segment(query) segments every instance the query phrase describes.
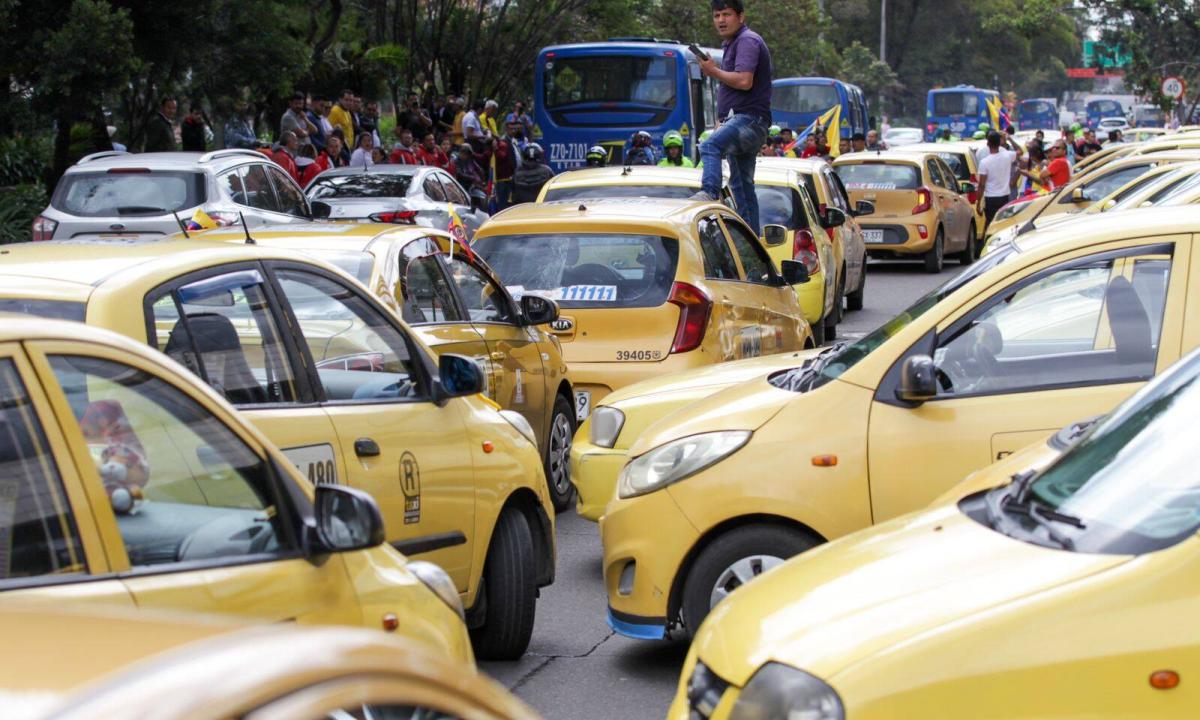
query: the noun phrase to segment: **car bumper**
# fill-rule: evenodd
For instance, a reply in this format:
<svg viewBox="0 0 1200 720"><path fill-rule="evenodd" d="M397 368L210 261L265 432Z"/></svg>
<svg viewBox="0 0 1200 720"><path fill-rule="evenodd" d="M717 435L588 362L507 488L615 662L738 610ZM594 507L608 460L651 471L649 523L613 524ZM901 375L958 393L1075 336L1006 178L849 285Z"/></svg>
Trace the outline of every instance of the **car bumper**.
<svg viewBox="0 0 1200 720"><path fill-rule="evenodd" d="M618 476L628 459L627 450L604 448L587 441L587 424L581 425L570 451L570 474L577 491L577 514L592 521L598 521L609 501L613 499Z"/></svg>
<svg viewBox="0 0 1200 720"><path fill-rule="evenodd" d="M577 392L584 391L591 393L590 403L593 408L612 392L634 383L651 378L720 362L721 358L698 349L686 353L668 354L663 360L655 362L592 362L571 360L568 350L565 354L573 389ZM569 349L569 344L565 344L563 349Z"/></svg>
<svg viewBox="0 0 1200 720"><path fill-rule="evenodd" d="M643 496L610 502L600 522L600 531L603 548L603 570L608 603L609 624L617 633L640 639L664 637L670 622L669 614L672 588L678 571L688 552L699 538L699 533L687 519L666 488Z"/></svg>
<svg viewBox="0 0 1200 720"><path fill-rule="evenodd" d="M866 250L869 255L919 254L928 251L933 245L936 234L936 220L920 216L914 216L901 222L873 223L859 222L866 238L869 230L881 230L883 234L883 242L866 242ZM926 238L921 237L920 226L924 226Z"/></svg>

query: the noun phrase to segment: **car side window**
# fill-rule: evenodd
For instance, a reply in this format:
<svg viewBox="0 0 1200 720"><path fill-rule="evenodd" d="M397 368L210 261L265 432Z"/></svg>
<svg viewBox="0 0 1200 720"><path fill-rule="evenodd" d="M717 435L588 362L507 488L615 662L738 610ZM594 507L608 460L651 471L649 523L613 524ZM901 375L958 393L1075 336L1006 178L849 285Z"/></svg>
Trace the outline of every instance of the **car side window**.
<svg viewBox="0 0 1200 720"><path fill-rule="evenodd" d="M254 163L242 167L239 172L241 181L245 190L246 200L246 205L253 208L275 212L281 212L280 206L266 171L267 165L260 163Z"/></svg>
<svg viewBox="0 0 1200 720"><path fill-rule="evenodd" d="M58 470L26 390L11 360L0 360L0 588L8 581L45 576L60 576L86 572L87 568L76 525Z"/></svg>
<svg viewBox="0 0 1200 720"><path fill-rule="evenodd" d="M281 212L297 217L307 219L310 215L304 194L290 177L279 168L268 166L268 170L271 176L279 202Z"/></svg>
<svg viewBox="0 0 1200 720"><path fill-rule="evenodd" d="M431 174L426 176L423 182L424 193L430 200L442 202L446 201L446 197L443 189L435 174Z"/></svg>
<svg viewBox="0 0 1200 720"><path fill-rule="evenodd" d="M935 161L939 168L946 188L956 193L959 193L959 180L947 162L938 157Z"/></svg>
<svg viewBox="0 0 1200 720"><path fill-rule="evenodd" d="M926 159L926 168L932 183L943 188L947 188L946 183L936 162L932 159Z"/></svg>
<svg viewBox="0 0 1200 720"><path fill-rule="evenodd" d="M769 255L759 242L742 223L726 216L725 224L746 275L746 281L758 284L774 284L775 274Z"/></svg>
<svg viewBox="0 0 1200 720"><path fill-rule="evenodd" d="M458 308L451 288L434 253L410 259L402 255L400 261L404 265L400 287L400 297L396 298L401 306L404 320L412 324L450 322L457 322L465 320Z"/></svg>
<svg viewBox="0 0 1200 720"><path fill-rule="evenodd" d="M830 204L848 213L850 208L848 197L843 184L839 176L829 168L825 168L822 172L829 190Z"/></svg>
<svg viewBox="0 0 1200 720"><path fill-rule="evenodd" d="M346 285L322 275L293 269L280 269L276 274L279 286L294 315L317 372L326 400L332 402L398 400L423 399L424 392L405 338L383 313Z"/></svg>
<svg viewBox="0 0 1200 720"><path fill-rule="evenodd" d="M250 205L241 173L239 169L234 169L218 175L218 185L223 194L236 204L246 206Z"/></svg>
<svg viewBox="0 0 1200 720"><path fill-rule="evenodd" d="M944 338L940 336L934 358L938 370L939 396L948 397L1146 380L1154 374L1171 260L1119 258L1070 264L998 295L975 311L970 319ZM1130 262L1134 271L1133 283L1125 276Z"/></svg>
<svg viewBox="0 0 1200 720"><path fill-rule="evenodd" d="M137 368L106 359L73 355L50 355L49 363L70 405L103 483L133 568L165 564L293 553L299 547L291 527L286 522L289 514L276 501L268 462L243 442L230 428L182 391Z"/></svg>
<svg viewBox="0 0 1200 720"><path fill-rule="evenodd" d="M470 200L465 192L457 182L448 175L437 173L445 189L445 193L448 200L455 204L467 206L471 205Z"/></svg>
<svg viewBox="0 0 1200 720"><path fill-rule="evenodd" d="M474 322L516 323L515 313L503 291L483 272L459 255L448 260L451 278L458 289L470 318Z"/></svg>
<svg viewBox="0 0 1200 720"><path fill-rule="evenodd" d="M258 270L243 270L209 277L188 283L160 296L150 295L152 325L149 329L151 344L195 373L235 405L294 402L299 398L295 375L273 314L270 309L263 277Z"/></svg>
<svg viewBox="0 0 1200 720"><path fill-rule="evenodd" d="M1153 165L1135 165L1111 172L1097 179L1082 186L1082 192L1084 199L1091 201L1099 200L1148 171ZM1065 201L1070 202L1069 196Z"/></svg>
<svg viewBox="0 0 1200 720"><path fill-rule="evenodd" d="M701 219L698 224L698 233L704 260L705 276L711 279L730 280L735 280L739 279L737 268L730 248L715 216L709 216Z"/></svg>

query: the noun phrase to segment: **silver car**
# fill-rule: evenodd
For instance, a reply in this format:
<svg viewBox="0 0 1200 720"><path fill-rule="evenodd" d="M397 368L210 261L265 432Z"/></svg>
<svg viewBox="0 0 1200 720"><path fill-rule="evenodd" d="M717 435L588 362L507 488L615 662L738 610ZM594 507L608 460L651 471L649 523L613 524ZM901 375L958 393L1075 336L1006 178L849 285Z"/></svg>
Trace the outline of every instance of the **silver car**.
<svg viewBox="0 0 1200 720"><path fill-rule="evenodd" d="M283 169L262 154L252 150L228 149L205 153L175 152L133 154L117 151L101 152L86 156L66 171L55 189L49 205L33 222L33 241L72 238L124 239L176 233L200 210L219 225L237 225L243 217L247 226L312 221L313 215L309 202L298 185Z"/></svg>
<svg viewBox="0 0 1200 720"><path fill-rule="evenodd" d="M309 201L327 203L330 207L329 220L370 221L419 226L445 231L450 227L450 207L460 217L469 239L490 216L481 209L473 207L468 195L449 173L436 167L412 165L386 164L368 168L338 168L323 172L308 184L306 190Z"/></svg>

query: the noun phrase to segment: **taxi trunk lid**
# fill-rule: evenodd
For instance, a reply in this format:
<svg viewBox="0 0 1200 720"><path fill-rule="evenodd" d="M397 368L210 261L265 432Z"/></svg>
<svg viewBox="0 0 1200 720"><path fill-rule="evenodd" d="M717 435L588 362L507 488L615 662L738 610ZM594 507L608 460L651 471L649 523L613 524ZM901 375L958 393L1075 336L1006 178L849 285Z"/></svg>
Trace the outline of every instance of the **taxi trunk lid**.
<svg viewBox="0 0 1200 720"><path fill-rule="evenodd" d="M568 363L599 362L662 361L670 354L680 315L680 309L672 303L664 303L656 307L620 309L594 308L562 308L559 320L551 324L551 329L560 341L564 358Z"/></svg>

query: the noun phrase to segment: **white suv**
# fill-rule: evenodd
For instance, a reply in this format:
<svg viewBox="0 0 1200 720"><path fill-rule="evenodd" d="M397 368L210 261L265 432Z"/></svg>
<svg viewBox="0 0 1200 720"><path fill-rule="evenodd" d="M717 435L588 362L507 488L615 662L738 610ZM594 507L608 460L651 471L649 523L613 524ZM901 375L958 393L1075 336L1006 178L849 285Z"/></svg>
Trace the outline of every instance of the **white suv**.
<svg viewBox="0 0 1200 720"><path fill-rule="evenodd" d="M70 238L124 239L177 233L199 208L220 225L237 225L243 217L247 226L311 221L314 217L308 200L293 179L279 166L257 151L244 149L226 149L206 153L172 152L135 154L113 151L90 154L68 169L56 187L48 207L32 222L33 241Z"/></svg>

